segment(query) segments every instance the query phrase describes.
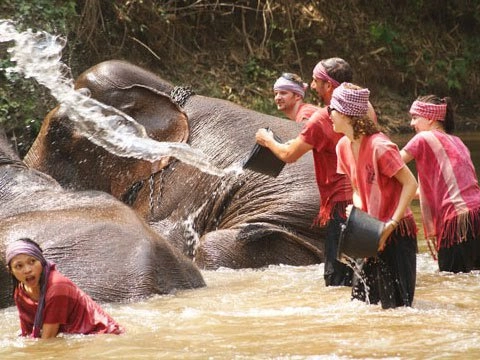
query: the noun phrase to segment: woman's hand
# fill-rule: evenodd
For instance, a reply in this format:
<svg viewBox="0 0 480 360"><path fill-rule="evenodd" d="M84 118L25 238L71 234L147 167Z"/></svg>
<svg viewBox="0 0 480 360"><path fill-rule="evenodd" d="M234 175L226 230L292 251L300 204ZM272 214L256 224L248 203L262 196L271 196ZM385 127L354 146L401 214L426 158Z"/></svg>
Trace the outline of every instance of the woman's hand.
<svg viewBox="0 0 480 360"><path fill-rule="evenodd" d="M388 238L398 225L399 224L396 220L392 219L390 219L390 220L386 222L380 239L379 242L378 251L381 252L383 251L386 245L386 242Z"/></svg>

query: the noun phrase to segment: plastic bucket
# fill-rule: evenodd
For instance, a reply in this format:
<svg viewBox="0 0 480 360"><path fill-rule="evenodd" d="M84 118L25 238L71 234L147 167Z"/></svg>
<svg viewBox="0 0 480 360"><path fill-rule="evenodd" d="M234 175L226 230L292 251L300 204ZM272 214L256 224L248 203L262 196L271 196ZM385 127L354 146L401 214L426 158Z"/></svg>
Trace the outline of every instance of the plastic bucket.
<svg viewBox="0 0 480 360"><path fill-rule="evenodd" d="M257 143L253 148L250 153L248 157L243 164L243 168L247 169L273 177L277 177L280 173L285 165L285 162L277 158L270 149L260 145ZM282 142L280 138L274 135L275 140L278 142Z"/></svg>
<svg viewBox="0 0 480 360"><path fill-rule="evenodd" d="M357 208L353 207L351 212L345 224L342 224L342 227L338 246L337 259L340 261L345 262L345 255L353 259L358 258L372 257L376 256L380 238L384 228L385 223L371 216L367 213Z"/></svg>

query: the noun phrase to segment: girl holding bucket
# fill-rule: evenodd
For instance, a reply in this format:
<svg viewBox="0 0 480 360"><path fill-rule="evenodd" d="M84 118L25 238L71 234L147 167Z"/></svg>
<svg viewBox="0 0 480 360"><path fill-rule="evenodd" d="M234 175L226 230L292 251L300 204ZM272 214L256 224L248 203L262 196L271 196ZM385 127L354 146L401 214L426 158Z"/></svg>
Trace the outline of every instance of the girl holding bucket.
<svg viewBox="0 0 480 360"><path fill-rule="evenodd" d="M414 159L418 173L420 201L425 238L429 241L433 241L435 248L432 252L438 259L439 270L457 273L480 269L480 190L474 166L471 159L469 150L461 140L452 134L454 129L454 116L450 98L440 98L434 95L418 97L411 106L410 113L412 117L411 124L416 134L401 151L402 158L407 163Z"/></svg>
<svg viewBox="0 0 480 360"><path fill-rule="evenodd" d="M402 160L398 148L385 134L381 133L374 122L367 115L370 90L348 83L344 83L334 90L328 110L332 119L334 130L345 135L338 143L336 149L338 161L337 171L349 177L354 191L353 204L373 217L385 223L379 243L377 256L357 260L361 278L355 274L352 291L352 298L376 304L380 302L383 309L401 306L411 306L413 301L416 279L417 228L409 206L417 191L417 183L414 176Z"/></svg>

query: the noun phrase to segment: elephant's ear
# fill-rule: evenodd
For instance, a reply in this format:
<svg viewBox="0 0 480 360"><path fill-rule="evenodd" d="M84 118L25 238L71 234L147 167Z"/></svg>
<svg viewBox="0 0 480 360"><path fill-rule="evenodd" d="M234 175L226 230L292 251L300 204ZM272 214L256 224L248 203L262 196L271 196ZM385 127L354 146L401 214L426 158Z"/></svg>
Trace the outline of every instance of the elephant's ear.
<svg viewBox="0 0 480 360"><path fill-rule="evenodd" d="M105 104L116 108L120 110L133 118L140 124L144 126L149 136L153 139L160 142L187 142L189 135L188 117L174 101L166 94L158 90L140 84L136 84L120 88L113 86L104 86L97 88L94 83L89 83L84 81L75 85L77 90L86 87L90 93L91 97Z"/></svg>
<svg viewBox="0 0 480 360"><path fill-rule="evenodd" d="M134 85L130 87L121 89L121 96L117 97L117 100L121 100L121 104L112 104L112 105L134 118L136 121L144 126L149 136L156 141L171 142L187 142L189 135L189 130L188 117L174 101L166 94L155 89L140 85Z"/></svg>

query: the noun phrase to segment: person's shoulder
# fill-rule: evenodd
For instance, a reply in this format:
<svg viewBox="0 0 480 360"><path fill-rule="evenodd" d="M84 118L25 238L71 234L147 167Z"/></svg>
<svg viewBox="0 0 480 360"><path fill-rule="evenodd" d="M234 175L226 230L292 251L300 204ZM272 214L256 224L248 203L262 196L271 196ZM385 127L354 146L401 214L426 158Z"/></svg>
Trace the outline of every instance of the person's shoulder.
<svg viewBox="0 0 480 360"><path fill-rule="evenodd" d="M389 136L382 132L379 132L374 134L367 136L367 143L368 143L373 147L379 148L386 147L398 147L390 138Z"/></svg>
<svg viewBox="0 0 480 360"><path fill-rule="evenodd" d="M57 288L74 289L78 288L77 287L68 277L64 275L56 269L51 269L49 277L48 288L52 289Z"/></svg>
<svg viewBox="0 0 480 360"><path fill-rule="evenodd" d="M331 121L327 111L326 107L318 107L314 113L310 116L310 118L307 123L309 122L313 124L322 125L326 123L326 122L331 123Z"/></svg>
<svg viewBox="0 0 480 360"><path fill-rule="evenodd" d="M340 137L337 143L336 147L338 150L339 151L345 151L345 149L350 149L351 147L351 141L347 136L343 135L344 136Z"/></svg>
<svg viewBox="0 0 480 360"><path fill-rule="evenodd" d="M306 103L302 103L298 109L296 117L296 121L299 122L308 121L317 110L321 109L321 108L312 104Z"/></svg>
<svg viewBox="0 0 480 360"><path fill-rule="evenodd" d="M303 109L307 110L312 111L312 113L318 110L322 109L322 107L309 103L302 103L300 107Z"/></svg>

